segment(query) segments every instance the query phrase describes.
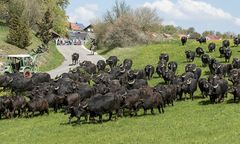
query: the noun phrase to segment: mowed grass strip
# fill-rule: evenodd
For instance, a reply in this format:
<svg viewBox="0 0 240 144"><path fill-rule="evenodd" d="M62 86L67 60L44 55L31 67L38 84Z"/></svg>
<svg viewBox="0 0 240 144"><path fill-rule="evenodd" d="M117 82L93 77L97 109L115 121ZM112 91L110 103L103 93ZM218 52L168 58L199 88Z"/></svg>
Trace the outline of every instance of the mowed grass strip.
<svg viewBox="0 0 240 144"><path fill-rule="evenodd" d="M107 144L118 143L140 143L144 144L149 143L177 143L181 144L192 143L239 143L240 127L239 121L240 113L239 104L232 103L232 96L229 95L224 103L213 105L209 103L208 99L200 99L200 92L198 91L193 95L197 98L193 101L189 100L176 102L174 106L166 106L164 114L158 114L156 109L155 111L156 115L148 115L144 116L142 110L138 112L139 116L135 117L128 117L120 118L116 121L105 122L102 124L94 124L70 125L66 124L68 116L61 113L57 113L51 112L49 115L39 116L29 119L23 118L17 118L9 120L0 120L0 138L2 143L44 143L48 144L57 143L69 144L80 143L86 144L87 143ZM125 58L131 58L134 62L134 68L144 68L145 65L150 64L156 66L160 53L167 52L170 56L170 61L177 61L179 65L178 72L180 74L184 71L184 67L186 63L184 51L188 49L195 50L196 47L201 45L194 41L187 42L187 46L180 46L180 42L176 41L159 44L134 47L135 48L118 49L112 50L103 56L107 57L111 55L115 55L119 57L121 61ZM154 75L156 77L149 82L153 86L163 80ZM238 56L238 48L232 48L234 57ZM210 55L215 57L219 56L218 48ZM201 64L200 58L196 58L195 62L199 67ZM202 47L207 51L207 44L203 44ZM221 46L221 41L217 42L218 47ZM208 68L204 68L204 72L208 70ZM107 120L107 115L103 117ZM104 53L103 51L99 51L99 53ZM219 59L222 61L225 59Z"/></svg>

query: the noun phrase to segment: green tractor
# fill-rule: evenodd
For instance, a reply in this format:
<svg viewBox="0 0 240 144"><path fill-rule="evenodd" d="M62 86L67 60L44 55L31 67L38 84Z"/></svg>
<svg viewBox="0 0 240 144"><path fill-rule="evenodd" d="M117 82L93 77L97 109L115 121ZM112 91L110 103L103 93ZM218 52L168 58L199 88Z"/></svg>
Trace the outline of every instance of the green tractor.
<svg viewBox="0 0 240 144"><path fill-rule="evenodd" d="M31 50L33 51L29 54L10 55L7 56L7 61L5 65L4 72L5 73L14 73L18 72L23 73L24 77L28 77L28 78L32 76L32 73L36 73L38 71L38 67L37 66L36 61L39 55L45 51L46 51L46 49L44 45L40 46L39 46L37 50Z"/></svg>

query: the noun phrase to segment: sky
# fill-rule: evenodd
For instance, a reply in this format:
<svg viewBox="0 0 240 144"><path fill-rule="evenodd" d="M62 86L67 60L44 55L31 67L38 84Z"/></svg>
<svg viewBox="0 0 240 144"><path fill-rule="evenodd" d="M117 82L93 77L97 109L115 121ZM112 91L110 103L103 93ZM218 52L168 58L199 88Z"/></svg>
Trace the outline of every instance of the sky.
<svg viewBox="0 0 240 144"><path fill-rule="evenodd" d="M206 30L211 30L223 32L229 32L240 33L240 13L239 9L240 1L238 0L176 0L125 0L125 2L133 8L144 7L148 7L156 10L165 25L170 24L176 26L180 26L184 28L194 27L196 31L201 33ZM111 10L115 0L70 0L71 2L67 9L67 13L70 22L78 22L84 24L85 26L89 25L92 21L97 19L101 19L107 10Z"/></svg>

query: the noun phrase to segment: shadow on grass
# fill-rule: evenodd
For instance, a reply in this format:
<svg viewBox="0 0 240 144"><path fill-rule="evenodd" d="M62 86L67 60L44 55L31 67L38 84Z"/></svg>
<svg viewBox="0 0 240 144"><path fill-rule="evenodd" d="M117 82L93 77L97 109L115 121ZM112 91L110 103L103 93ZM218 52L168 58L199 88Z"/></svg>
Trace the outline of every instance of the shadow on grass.
<svg viewBox="0 0 240 144"><path fill-rule="evenodd" d="M114 48L110 48L108 49L107 49L97 54L101 55L104 55L113 50L114 50Z"/></svg>
<svg viewBox="0 0 240 144"><path fill-rule="evenodd" d="M234 99L228 99L227 102L227 104L238 104L239 102L240 101L234 102Z"/></svg>
<svg viewBox="0 0 240 144"><path fill-rule="evenodd" d="M200 105L212 105L213 103L209 100L204 100L197 103Z"/></svg>

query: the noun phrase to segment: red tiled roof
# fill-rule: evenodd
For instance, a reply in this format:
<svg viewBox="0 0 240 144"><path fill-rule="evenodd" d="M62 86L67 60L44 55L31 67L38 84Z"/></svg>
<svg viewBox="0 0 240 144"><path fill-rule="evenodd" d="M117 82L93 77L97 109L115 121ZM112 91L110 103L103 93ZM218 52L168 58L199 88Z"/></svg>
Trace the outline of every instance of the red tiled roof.
<svg viewBox="0 0 240 144"><path fill-rule="evenodd" d="M220 40L221 38L221 37L214 35L209 35L206 37L210 40Z"/></svg>
<svg viewBox="0 0 240 144"><path fill-rule="evenodd" d="M70 23L70 29L76 31L80 31L81 30L80 26L74 23Z"/></svg>

